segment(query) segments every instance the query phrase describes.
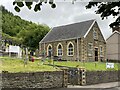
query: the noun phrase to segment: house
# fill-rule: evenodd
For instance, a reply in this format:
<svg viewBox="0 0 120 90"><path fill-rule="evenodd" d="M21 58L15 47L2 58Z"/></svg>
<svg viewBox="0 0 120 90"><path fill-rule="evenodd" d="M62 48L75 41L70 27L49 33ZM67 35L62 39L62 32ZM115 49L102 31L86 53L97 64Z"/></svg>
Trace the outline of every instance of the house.
<svg viewBox="0 0 120 90"><path fill-rule="evenodd" d="M107 45L106 43L107 50L107 58L108 60L112 60L117 61L115 60L119 61L118 60L120 61L120 29L118 30L114 30L114 33L113 31L112 35L109 36L107 40L106 38L106 41Z"/></svg>
<svg viewBox="0 0 120 90"><path fill-rule="evenodd" d="M48 33L39 43L39 45L40 55L44 50L44 55L49 56L55 56L62 57L60 58L64 60L68 60L87 61L100 61L105 60L106 56L105 57L106 51L106 42L97 23L96 20L87 20L89 21L85 21L71 24L62 26L55 27L50 31Z"/></svg>

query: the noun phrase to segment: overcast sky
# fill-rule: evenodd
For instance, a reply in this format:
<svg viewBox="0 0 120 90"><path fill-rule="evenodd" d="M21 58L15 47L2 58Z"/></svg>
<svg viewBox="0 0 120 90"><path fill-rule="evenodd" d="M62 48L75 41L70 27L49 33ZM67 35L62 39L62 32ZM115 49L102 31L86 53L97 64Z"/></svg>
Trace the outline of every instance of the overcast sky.
<svg viewBox="0 0 120 90"><path fill-rule="evenodd" d="M55 2L57 6L55 9L52 9L49 4L45 4L42 6L42 10L39 12L34 12L33 10L29 10L25 5L21 10L21 12L17 13L14 9L14 5L13 7L12 2L15 0L0 0L0 4L2 4L6 9L10 11L14 14L19 16L23 19L31 21L37 23L47 24L48 26L53 27L69 24L83 21L87 20L96 19L100 28L102 33L103 33L104 37L106 38L111 35L112 31L109 26L110 23L114 21L115 21L115 17L114 19L112 16L107 19L101 20L101 19L100 15L96 15L94 11L96 10L96 8L88 9L85 8L85 6L89 3L87 2L77 2L74 4L73 4L70 2L65 2L64 0L60 2L59 1Z"/></svg>

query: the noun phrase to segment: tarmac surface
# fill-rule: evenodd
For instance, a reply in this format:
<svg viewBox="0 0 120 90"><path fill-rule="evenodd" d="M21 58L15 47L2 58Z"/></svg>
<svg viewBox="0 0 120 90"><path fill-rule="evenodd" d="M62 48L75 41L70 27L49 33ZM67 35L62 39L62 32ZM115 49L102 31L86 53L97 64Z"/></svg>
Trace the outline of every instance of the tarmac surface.
<svg viewBox="0 0 120 90"><path fill-rule="evenodd" d="M67 88L63 88L49 89L50 90L120 90L120 82L112 82L108 83L104 83L91 85L80 86L74 85L75 86L71 85L70 84Z"/></svg>
<svg viewBox="0 0 120 90"><path fill-rule="evenodd" d="M91 85L81 86L75 86L69 85L68 88L102 88L100 89L105 88L109 88L120 87L120 82L111 82L109 83L104 83Z"/></svg>
<svg viewBox="0 0 120 90"><path fill-rule="evenodd" d="M42 89L38 88L29 88L31 89L21 88L18 89L14 88L4 88L0 89L1 90L120 90L120 82L111 82L109 83L105 83L90 85L81 86L73 85L75 86L71 85L67 85L69 86L66 88L40 88Z"/></svg>

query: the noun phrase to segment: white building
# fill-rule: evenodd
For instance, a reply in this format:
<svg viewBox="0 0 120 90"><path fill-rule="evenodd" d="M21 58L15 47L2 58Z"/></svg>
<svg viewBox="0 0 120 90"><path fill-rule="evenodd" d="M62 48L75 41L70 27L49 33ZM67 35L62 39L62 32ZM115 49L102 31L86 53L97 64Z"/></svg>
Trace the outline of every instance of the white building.
<svg viewBox="0 0 120 90"><path fill-rule="evenodd" d="M16 55L16 57L21 58L22 56L22 51L20 47L18 46L14 46L10 45L9 48L6 48L6 52L10 53L9 54L10 57L12 54Z"/></svg>

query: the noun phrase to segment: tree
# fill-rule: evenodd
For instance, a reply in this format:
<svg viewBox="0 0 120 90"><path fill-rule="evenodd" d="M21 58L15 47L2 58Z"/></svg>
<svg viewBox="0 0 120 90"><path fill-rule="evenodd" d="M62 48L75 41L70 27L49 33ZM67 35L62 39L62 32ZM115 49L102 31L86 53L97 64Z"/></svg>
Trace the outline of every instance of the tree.
<svg viewBox="0 0 120 90"><path fill-rule="evenodd" d="M22 44L28 47L32 50L35 51L35 48L36 50L39 46L39 41L42 40L43 37L47 34L50 29L48 26L44 25L43 25L29 24L26 28L26 30L21 31L18 35L19 38L21 38Z"/></svg>
<svg viewBox="0 0 120 90"><path fill-rule="evenodd" d="M4 40L7 40L7 43L12 43L12 45L18 45L22 46L29 47L29 49L34 50L38 48L39 44L39 43L43 37L47 34L50 29L47 25L37 24L30 21L26 21L22 19L18 16L13 15L12 13L8 11L2 6L0 6L1 9L2 7L2 33L1 31L2 35L2 39Z"/></svg>
<svg viewBox="0 0 120 90"><path fill-rule="evenodd" d="M41 5L42 7L43 3L47 4L49 1L49 3L53 9L54 8L56 7L56 3L55 5L54 0L48 0L50 1L46 0L31 0L33 1L30 0L28 3L28 0L24 0L18 1L15 0L13 3L14 6L15 4L15 8L14 9L18 12L20 12L20 8L24 6L25 5L26 5L28 9L32 9L33 2L35 2L36 3L34 7L34 11L36 12L41 10Z"/></svg>
<svg viewBox="0 0 120 90"><path fill-rule="evenodd" d="M96 7L99 9L95 11L97 13L95 14L100 14L102 19L106 18L112 15L113 17L117 17L116 21L115 21L109 25L111 26L109 27L113 28L117 26L118 28L120 25L120 1L116 2L89 2L89 4L85 7L88 9L93 8L91 7Z"/></svg>
<svg viewBox="0 0 120 90"><path fill-rule="evenodd" d="M86 4L86 8L89 9L93 7L97 7L98 9L96 12L95 10L96 14L101 14L101 17L103 20L106 16L106 18L111 15L114 17L118 17L117 18L114 22L110 24L110 27L113 28L116 26L118 26L119 28L120 24L120 0L116 0L116 3L115 1L113 2L93 2L96 0L92 0L92 2L91 0L87 6ZM33 1L32 3L32 0L31 2L27 2L27 0L19 2L14 1L13 4L14 6L15 4L15 10L18 12L20 12L20 8L26 5L28 8L29 9L33 8L32 7L32 6L33 2L35 2L36 2L35 6L34 7L34 11L36 12L41 10L41 5L42 7L43 3L48 3L48 1L52 8L55 8L56 7L56 3L55 5L54 0L33 0ZM78 1L76 0L71 0L73 4L75 1Z"/></svg>

